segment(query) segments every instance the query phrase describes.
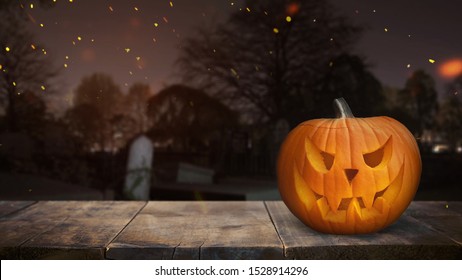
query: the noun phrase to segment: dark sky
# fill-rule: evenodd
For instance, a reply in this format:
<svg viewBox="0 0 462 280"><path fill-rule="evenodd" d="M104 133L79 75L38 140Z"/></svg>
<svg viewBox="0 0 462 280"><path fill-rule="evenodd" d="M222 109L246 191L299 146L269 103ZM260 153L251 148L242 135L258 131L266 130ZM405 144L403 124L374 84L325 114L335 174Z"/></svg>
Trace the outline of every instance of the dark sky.
<svg viewBox="0 0 462 280"><path fill-rule="evenodd" d="M47 47L47 52L63 69L60 79L61 91L66 94L57 96L61 101L57 103L64 107L72 101L72 94L82 77L97 72L104 72L110 74L125 92L132 83L139 81L149 83L155 93L166 85L174 83L176 79L173 66L183 39L194 35L195 26L225 21L230 13L244 7L243 1L215 0L141 0L137 1L117 0L57 0L57 6L46 11L36 8L26 7L31 16L32 29L37 35L37 39ZM436 70L449 59L462 58L462 17L460 13L462 6L462 1L414 0L330 0L336 8L355 22L365 26L365 31L355 51L366 58L373 72L383 84L402 88L409 74L418 69L424 69L435 77L439 91L443 91L443 85L450 80L442 77ZM436 60L432 64L429 59Z"/></svg>
<svg viewBox="0 0 462 280"><path fill-rule="evenodd" d="M385 84L398 87L402 87L410 74L417 69L424 69L436 79L438 91L443 91L444 85L452 79L442 76L438 71L448 60L462 59L462 1L414 0L333 0L336 6L358 23L365 26L366 30L356 49L358 53L364 54L373 67L371 71ZM433 64L429 62L429 58L435 60Z"/></svg>

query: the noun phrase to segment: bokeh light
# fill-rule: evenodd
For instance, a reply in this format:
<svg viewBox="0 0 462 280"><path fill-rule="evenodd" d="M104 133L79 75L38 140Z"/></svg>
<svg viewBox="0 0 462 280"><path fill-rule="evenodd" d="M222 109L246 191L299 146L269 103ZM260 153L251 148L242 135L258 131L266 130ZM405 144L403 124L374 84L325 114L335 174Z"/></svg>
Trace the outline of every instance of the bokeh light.
<svg viewBox="0 0 462 280"><path fill-rule="evenodd" d="M439 73L442 77L447 78L453 78L461 74L462 74L462 59L460 58L455 58L447 61L446 61L439 66Z"/></svg>

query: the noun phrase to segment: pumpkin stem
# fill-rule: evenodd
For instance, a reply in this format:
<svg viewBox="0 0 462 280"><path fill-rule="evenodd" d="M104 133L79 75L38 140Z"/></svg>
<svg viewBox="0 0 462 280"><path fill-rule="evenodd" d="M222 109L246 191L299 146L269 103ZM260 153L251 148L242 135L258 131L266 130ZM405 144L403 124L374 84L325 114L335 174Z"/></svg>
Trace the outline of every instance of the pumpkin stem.
<svg viewBox="0 0 462 280"><path fill-rule="evenodd" d="M334 108L336 112L337 118L354 118L354 116L349 106L346 101L342 96L341 98L334 99Z"/></svg>

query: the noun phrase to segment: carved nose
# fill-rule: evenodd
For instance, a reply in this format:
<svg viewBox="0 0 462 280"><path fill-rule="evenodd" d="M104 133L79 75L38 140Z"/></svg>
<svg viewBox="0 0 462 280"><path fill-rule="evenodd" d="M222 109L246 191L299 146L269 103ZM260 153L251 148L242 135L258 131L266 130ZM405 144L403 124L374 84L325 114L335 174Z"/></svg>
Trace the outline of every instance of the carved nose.
<svg viewBox="0 0 462 280"><path fill-rule="evenodd" d="M354 178L357 174L358 173L358 169L345 169L345 173L347 178L350 183L351 183Z"/></svg>

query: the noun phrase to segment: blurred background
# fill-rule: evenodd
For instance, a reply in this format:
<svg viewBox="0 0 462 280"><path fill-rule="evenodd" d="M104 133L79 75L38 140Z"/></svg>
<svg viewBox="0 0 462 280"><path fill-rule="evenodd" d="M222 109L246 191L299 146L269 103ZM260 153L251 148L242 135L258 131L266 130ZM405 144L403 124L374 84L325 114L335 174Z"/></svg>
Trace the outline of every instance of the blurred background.
<svg viewBox="0 0 462 280"><path fill-rule="evenodd" d="M84 0L0 0L0 200L71 199L131 199L127 191L129 150L143 134L150 140L135 149L151 154L141 179L149 189L148 198L158 200L233 200L278 199L275 166L280 145L289 131L301 122L309 119L334 117L332 102L336 97L345 97L356 117L387 115L399 120L414 134L421 150L423 169L419 190L416 196L417 200L462 200L462 189L457 176L462 167L462 39L457 29L462 26L461 5L433 0L384 1L358 0L261 0L257 1L165 0L160 1Z"/></svg>

